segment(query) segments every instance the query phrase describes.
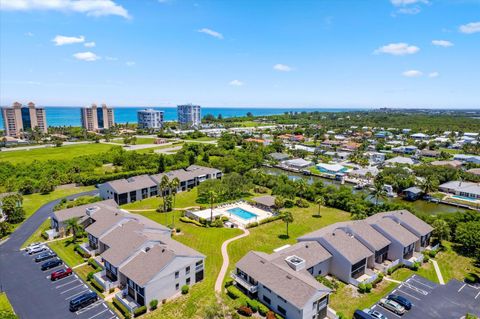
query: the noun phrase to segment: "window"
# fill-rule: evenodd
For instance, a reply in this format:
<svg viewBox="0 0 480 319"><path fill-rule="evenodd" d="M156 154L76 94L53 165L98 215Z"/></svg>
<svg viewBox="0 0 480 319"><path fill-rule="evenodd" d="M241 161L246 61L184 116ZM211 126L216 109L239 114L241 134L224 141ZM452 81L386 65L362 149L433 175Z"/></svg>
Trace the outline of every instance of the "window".
<svg viewBox="0 0 480 319"><path fill-rule="evenodd" d="M270 298L269 298L265 296L263 296L263 300L268 304L271 304L271 302Z"/></svg>
<svg viewBox="0 0 480 319"><path fill-rule="evenodd" d="M313 274L313 267L311 267L306 270L309 272L312 276Z"/></svg>
<svg viewBox="0 0 480 319"><path fill-rule="evenodd" d="M175 274L175 278L179 278L179 271L176 271Z"/></svg>
<svg viewBox="0 0 480 319"><path fill-rule="evenodd" d="M189 274L190 272L190 266L188 266L185 270L186 274Z"/></svg>
<svg viewBox="0 0 480 319"><path fill-rule="evenodd" d="M285 299L278 295L277 296L278 298L285 303L287 302Z"/></svg>
<svg viewBox="0 0 480 319"><path fill-rule="evenodd" d="M179 288L179 283L176 283L175 288L177 291Z"/></svg>
<svg viewBox="0 0 480 319"><path fill-rule="evenodd" d="M186 285L190 285L191 280L192 279L188 278L186 280Z"/></svg>
<svg viewBox="0 0 480 319"><path fill-rule="evenodd" d="M202 265L203 264L203 260L198 261L196 262L196 266Z"/></svg>
<svg viewBox="0 0 480 319"><path fill-rule="evenodd" d="M277 308L278 312L284 316L286 315L286 310L280 306L277 306Z"/></svg>
<svg viewBox="0 0 480 319"><path fill-rule="evenodd" d="M263 288L269 292L271 293L271 289L270 289L264 285L263 284Z"/></svg>

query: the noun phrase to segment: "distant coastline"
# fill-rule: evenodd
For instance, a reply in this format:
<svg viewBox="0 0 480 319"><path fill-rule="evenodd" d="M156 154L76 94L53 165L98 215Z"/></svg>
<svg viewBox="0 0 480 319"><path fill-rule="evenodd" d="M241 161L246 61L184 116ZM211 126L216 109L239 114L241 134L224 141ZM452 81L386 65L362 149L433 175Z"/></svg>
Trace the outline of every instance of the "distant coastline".
<svg viewBox="0 0 480 319"><path fill-rule="evenodd" d="M283 108L285 107L271 108L241 107L202 107L202 117L208 114L211 114L217 117L220 113L224 118L240 116L244 116L249 112L256 116L278 115L288 111L299 112L311 112L315 111L324 112L338 112L361 111L372 110L367 108L313 108ZM80 107L68 106L45 106L48 126L81 126L80 117ZM115 122L120 124L137 122L137 111L147 108L139 106L137 107L115 107ZM172 121L177 119L177 112L176 107L150 107L156 110L164 110L164 117L166 121ZM3 129L3 119L0 123L0 129Z"/></svg>

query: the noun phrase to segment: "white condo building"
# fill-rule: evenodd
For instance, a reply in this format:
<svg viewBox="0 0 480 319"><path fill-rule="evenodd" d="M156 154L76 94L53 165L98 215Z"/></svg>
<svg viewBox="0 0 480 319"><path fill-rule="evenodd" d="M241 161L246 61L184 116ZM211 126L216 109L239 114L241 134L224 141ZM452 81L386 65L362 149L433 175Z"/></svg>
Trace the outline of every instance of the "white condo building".
<svg viewBox="0 0 480 319"><path fill-rule="evenodd" d="M164 113L165 112L156 110L150 109L144 109L146 110L142 110L138 111L137 115L138 121L138 128L143 129L161 129L163 126L164 117Z"/></svg>
<svg viewBox="0 0 480 319"><path fill-rule="evenodd" d="M201 108L199 105L187 104L185 105L178 105L177 107L178 121L181 126L196 127L198 127L201 123Z"/></svg>

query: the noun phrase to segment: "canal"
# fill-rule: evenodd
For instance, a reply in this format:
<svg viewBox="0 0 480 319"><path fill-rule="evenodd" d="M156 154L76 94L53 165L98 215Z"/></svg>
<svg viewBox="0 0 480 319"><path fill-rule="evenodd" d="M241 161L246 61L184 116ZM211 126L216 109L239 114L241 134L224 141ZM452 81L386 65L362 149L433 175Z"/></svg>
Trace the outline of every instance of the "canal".
<svg viewBox="0 0 480 319"><path fill-rule="evenodd" d="M410 206L419 213L432 215L442 213L448 213L463 212L467 211L467 209L439 203L435 203L422 200L418 200L413 202L406 201L399 197L395 198L388 198L387 200L394 202L405 204ZM287 175L289 179L294 180L303 179L307 181L307 183L311 184L315 181L318 180L322 181L325 185L333 185L337 187L341 186L340 182L333 180L315 176L307 176L302 174L285 171L277 168L261 168L265 173L273 175L278 175L283 174ZM369 193L365 190L358 190L354 189L352 184L346 182L343 186L350 187L353 193L360 192Z"/></svg>

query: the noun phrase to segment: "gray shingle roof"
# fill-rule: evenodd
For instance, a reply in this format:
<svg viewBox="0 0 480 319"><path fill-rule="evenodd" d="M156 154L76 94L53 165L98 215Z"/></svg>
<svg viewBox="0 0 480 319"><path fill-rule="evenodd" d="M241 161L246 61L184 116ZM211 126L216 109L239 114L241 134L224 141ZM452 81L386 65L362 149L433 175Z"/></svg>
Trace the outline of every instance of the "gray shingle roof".
<svg viewBox="0 0 480 319"><path fill-rule="evenodd" d="M288 267L282 267L268 260L268 255L263 253L251 251L241 259L236 265L240 269L259 282L270 289L276 294L283 298L299 309L303 308L307 302L315 296L323 296L330 293L330 289L321 284L313 278L310 274L305 271L295 271Z"/></svg>
<svg viewBox="0 0 480 319"><path fill-rule="evenodd" d="M63 222L71 218L79 218L81 219L87 215L87 208L93 208L98 207L100 211L116 209L118 206L116 202L112 198L107 200L87 204L65 209L60 210L53 212L53 217L59 222Z"/></svg>
<svg viewBox="0 0 480 319"><path fill-rule="evenodd" d="M153 187L157 185L150 177L149 175L140 175L138 176L131 177L127 179L121 179L108 182L107 183L114 191L120 194L132 191L140 190L140 189Z"/></svg>
<svg viewBox="0 0 480 319"><path fill-rule="evenodd" d="M331 258L332 256L325 248L315 241L302 241L304 242L299 242L289 247L272 254L267 258L278 265L283 266L289 267L286 262L284 258L294 255L304 259L306 263L305 268L307 269Z"/></svg>
<svg viewBox="0 0 480 319"><path fill-rule="evenodd" d="M417 241L418 237L396 222L392 219L387 217L383 217L377 214L367 218L367 222L371 224L376 226L381 229L392 238L401 243L405 247Z"/></svg>
<svg viewBox="0 0 480 319"><path fill-rule="evenodd" d="M417 217L413 214L406 210L396 210L398 211L393 211L382 213L385 216L392 216L399 221L402 225L405 224L407 225L418 233L418 235L423 236L433 231L433 227L428 224L421 219Z"/></svg>
<svg viewBox="0 0 480 319"><path fill-rule="evenodd" d="M381 234L365 221L363 220L357 220L359 221L354 221L350 223L348 227L353 231L355 237L362 241L366 242L368 244L378 251L379 250L390 244L390 241Z"/></svg>
<svg viewBox="0 0 480 319"><path fill-rule="evenodd" d="M275 206L275 196L265 195L266 196L261 196L252 198L253 201L257 203L268 207L272 207Z"/></svg>
<svg viewBox="0 0 480 319"><path fill-rule="evenodd" d="M328 243L344 257L352 264L354 264L359 261L372 255L372 252L357 239L353 236L351 236L341 229L335 229L334 231L321 237Z"/></svg>

